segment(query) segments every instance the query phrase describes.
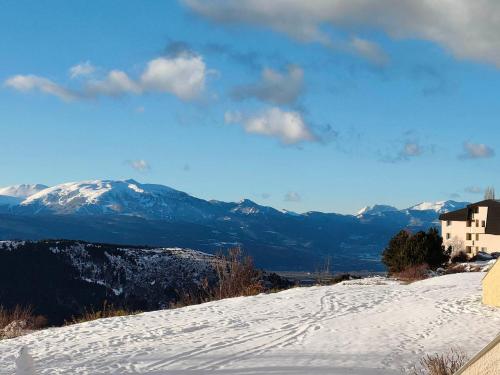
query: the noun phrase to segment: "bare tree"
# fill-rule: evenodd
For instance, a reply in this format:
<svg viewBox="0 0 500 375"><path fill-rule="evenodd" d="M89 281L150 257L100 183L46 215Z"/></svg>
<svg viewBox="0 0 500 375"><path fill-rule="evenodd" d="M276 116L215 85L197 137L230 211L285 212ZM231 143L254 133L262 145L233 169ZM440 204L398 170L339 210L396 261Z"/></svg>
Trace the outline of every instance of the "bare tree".
<svg viewBox="0 0 500 375"><path fill-rule="evenodd" d="M487 187L485 190L484 194L484 198L485 200L490 199L495 199L495 191L494 187Z"/></svg>

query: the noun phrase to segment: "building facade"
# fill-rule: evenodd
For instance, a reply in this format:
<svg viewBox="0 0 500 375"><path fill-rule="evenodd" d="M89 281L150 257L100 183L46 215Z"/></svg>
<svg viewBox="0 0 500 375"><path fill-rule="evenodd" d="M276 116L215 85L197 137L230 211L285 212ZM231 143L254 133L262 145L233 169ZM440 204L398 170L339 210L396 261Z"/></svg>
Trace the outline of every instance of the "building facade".
<svg viewBox="0 0 500 375"><path fill-rule="evenodd" d="M488 253L500 252L500 201L494 200L485 200L467 206L466 208L446 213L439 216L441 223L443 242L446 248L451 247L455 251L463 251L472 257L480 251Z"/></svg>
<svg viewBox="0 0 500 375"><path fill-rule="evenodd" d="M493 266L482 280L483 296L483 303L491 306L500 307L500 259L495 262Z"/></svg>

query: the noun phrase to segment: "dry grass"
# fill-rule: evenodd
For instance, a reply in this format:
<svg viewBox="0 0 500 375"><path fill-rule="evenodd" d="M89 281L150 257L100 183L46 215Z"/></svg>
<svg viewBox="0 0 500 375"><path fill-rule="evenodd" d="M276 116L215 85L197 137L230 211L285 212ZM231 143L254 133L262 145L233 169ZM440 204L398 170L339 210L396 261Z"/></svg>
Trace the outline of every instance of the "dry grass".
<svg viewBox="0 0 500 375"><path fill-rule="evenodd" d="M426 263L418 265L412 266L398 273L393 273L395 274L391 275L400 280L407 282L412 282L422 280L428 278L429 272L429 267Z"/></svg>
<svg viewBox="0 0 500 375"><path fill-rule="evenodd" d="M406 371L406 374L411 375L452 375L460 369L464 365L467 363L468 359L467 355L460 349L453 348L447 354L439 354L427 355L420 360L419 367L415 366Z"/></svg>
<svg viewBox="0 0 500 375"><path fill-rule="evenodd" d="M46 318L40 315L34 315L32 307L23 307L19 305L12 309L6 309L2 306L0 306L0 338L11 338L19 336L27 332L40 329L46 326L47 322Z"/></svg>
<svg viewBox="0 0 500 375"><path fill-rule="evenodd" d="M255 268L251 257L243 257L240 248L230 249L228 255L219 256L216 265L216 269L218 280L218 284L212 292L214 299L221 299L242 296L247 296L256 295L264 291L260 274Z"/></svg>
<svg viewBox="0 0 500 375"><path fill-rule="evenodd" d="M262 275L255 267L251 257L244 257L239 248L229 249L227 255L221 254L217 255L214 264L218 282L214 285L209 285L208 280L204 280L199 291L195 295L191 292L177 291L178 299L175 303L170 303L170 308L178 308L233 297L257 295L265 291L262 279Z"/></svg>
<svg viewBox="0 0 500 375"><path fill-rule="evenodd" d="M98 310L91 309L84 312L81 316L73 317L69 320L65 321L65 325L69 325L81 323L95 320L105 318L124 316L134 315L140 313L140 311L132 311L120 308L116 308L112 305L107 304L107 301L104 301L102 309Z"/></svg>

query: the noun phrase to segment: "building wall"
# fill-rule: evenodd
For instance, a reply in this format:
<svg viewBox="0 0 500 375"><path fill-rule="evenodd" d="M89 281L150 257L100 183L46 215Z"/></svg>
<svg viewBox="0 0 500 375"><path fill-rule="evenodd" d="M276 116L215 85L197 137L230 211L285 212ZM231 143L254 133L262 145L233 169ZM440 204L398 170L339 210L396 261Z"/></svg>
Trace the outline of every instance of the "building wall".
<svg viewBox="0 0 500 375"><path fill-rule="evenodd" d="M445 248L452 246L453 250L465 250L466 228L466 221L451 221L449 226L446 221L441 221L441 225L443 241ZM462 247L462 249L459 248Z"/></svg>
<svg viewBox="0 0 500 375"><path fill-rule="evenodd" d="M500 260L498 260L492 268L483 279L482 283L483 293L483 303L488 305L500 307Z"/></svg>
<svg viewBox="0 0 500 375"><path fill-rule="evenodd" d="M487 225L487 219L488 207L478 207L478 213L472 213L471 222L461 221L451 221L450 225L445 221L441 221L442 229L443 243L447 249L451 245L454 251L464 250L473 257L479 251L490 253L496 252L500 252L500 235L485 234L485 230Z"/></svg>
<svg viewBox="0 0 500 375"><path fill-rule="evenodd" d="M494 341L479 353L461 369L454 375L498 375L500 370L500 335Z"/></svg>

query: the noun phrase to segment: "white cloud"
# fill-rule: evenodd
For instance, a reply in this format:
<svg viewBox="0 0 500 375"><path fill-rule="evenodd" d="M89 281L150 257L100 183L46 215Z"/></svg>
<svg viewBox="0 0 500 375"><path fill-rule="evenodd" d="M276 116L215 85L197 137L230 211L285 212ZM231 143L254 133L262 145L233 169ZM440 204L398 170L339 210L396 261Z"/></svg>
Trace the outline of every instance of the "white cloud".
<svg viewBox="0 0 500 375"><path fill-rule="evenodd" d="M300 202L302 199L300 195L297 192L291 191L285 194L284 200L288 202Z"/></svg>
<svg viewBox="0 0 500 375"><path fill-rule="evenodd" d="M200 56L182 54L172 58L158 58L149 62L146 69L141 77L140 82L144 90L163 92L169 92L185 100L190 100L196 98L203 90L205 86L205 78L207 73L205 64L203 60Z"/></svg>
<svg viewBox="0 0 500 375"><path fill-rule="evenodd" d="M301 0L214 0L209 2L202 0L184 0L184 3L196 12L216 22L227 24L249 24L266 27L285 33L298 40L306 42L317 42L332 45L332 41L322 26L326 24L350 33L364 32L368 29L379 29L395 39L421 39L436 43L451 51L456 57L491 63L500 68L500 21L500 2L496 0L422 0L418 1L404 0L311 0L307 1Z"/></svg>
<svg viewBox="0 0 500 375"><path fill-rule="evenodd" d="M147 172L151 169L150 165L149 164L146 160L140 159L138 160L129 160L125 162L128 165L135 170L142 173Z"/></svg>
<svg viewBox="0 0 500 375"><path fill-rule="evenodd" d="M490 158L494 156L495 154L494 150L490 147L484 144L465 142L463 145L463 153L459 157L462 159L471 159Z"/></svg>
<svg viewBox="0 0 500 375"><path fill-rule="evenodd" d="M101 80L89 81L86 86L85 91L87 95L92 96L104 95L107 96L118 96L131 93L135 94L139 94L142 92L142 88L137 83L130 79L125 72L117 70L113 70L108 73L105 79Z"/></svg>
<svg viewBox="0 0 500 375"><path fill-rule="evenodd" d="M234 99L243 100L249 98L254 98L274 104L291 104L297 101L298 97L302 94L304 83L304 71L298 66L293 65L289 66L286 73L282 73L269 68L263 69L261 79L258 83L246 85L238 86L233 89L231 94Z"/></svg>
<svg viewBox="0 0 500 375"><path fill-rule="evenodd" d="M275 107L256 115L246 117L237 112L226 112L225 117L226 123L236 123L241 125L247 133L256 134L278 138L282 143L290 145L306 141L314 141L317 139L304 121L300 113L292 111L284 111Z"/></svg>
<svg viewBox="0 0 500 375"><path fill-rule="evenodd" d="M89 79L83 82L80 89L72 90L56 83L46 78L33 75L19 75L8 78L4 84L23 93L36 90L56 96L67 101L76 99L89 98L100 96L110 96L114 97L129 94L137 95L154 92L170 93L184 100L192 100L198 97L204 89L206 75L209 73L201 56L190 54L192 55L181 55L169 58L163 57L149 61L141 76L137 79L130 78L123 70L112 70L102 79ZM70 68L71 77L83 76L82 69L80 65Z"/></svg>
<svg viewBox="0 0 500 375"><path fill-rule="evenodd" d="M17 75L7 79L5 82L6 86L22 92L38 91L55 96L65 101L69 101L77 99L78 95L70 90L61 86L46 78L33 75Z"/></svg>
<svg viewBox="0 0 500 375"><path fill-rule="evenodd" d="M81 63L74 66L69 69L69 73L71 78L74 79L81 76L86 76L91 74L95 72L95 67L89 62L91 61L88 61Z"/></svg>

